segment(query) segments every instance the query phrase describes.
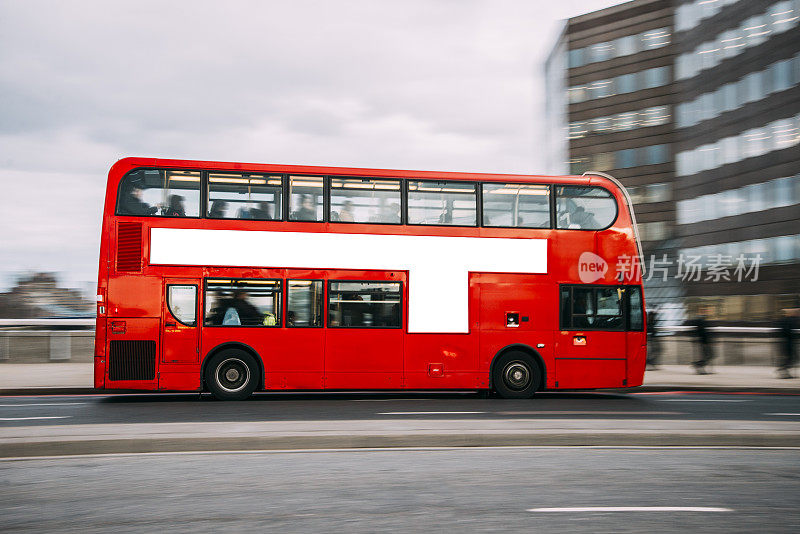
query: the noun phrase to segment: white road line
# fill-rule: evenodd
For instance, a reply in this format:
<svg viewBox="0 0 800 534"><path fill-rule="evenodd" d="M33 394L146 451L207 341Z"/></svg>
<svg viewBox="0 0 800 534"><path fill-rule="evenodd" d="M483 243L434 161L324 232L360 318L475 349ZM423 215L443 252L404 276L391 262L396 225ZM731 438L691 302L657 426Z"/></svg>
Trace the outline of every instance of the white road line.
<svg viewBox="0 0 800 534"><path fill-rule="evenodd" d="M662 402L725 402L729 403L744 402L748 402L752 399L655 399Z"/></svg>
<svg viewBox="0 0 800 534"><path fill-rule="evenodd" d="M640 415L644 416L649 415L680 415L686 412L668 411L604 411L592 410L580 411L572 410L570 411L505 411L493 412L502 415Z"/></svg>
<svg viewBox="0 0 800 534"><path fill-rule="evenodd" d="M0 421L13 421L34 420L57 419L69 418L72 416L39 416L37 417L12 417L0 418Z"/></svg>
<svg viewBox="0 0 800 534"><path fill-rule="evenodd" d="M24 407L35 406L56 406L79 405L84 405L89 403L81 402L68 403L30 403L8 404L0 404L0 407L19 407L26 406Z"/></svg>
<svg viewBox="0 0 800 534"><path fill-rule="evenodd" d="M454 415L467 414L483 414L488 412L482 411L400 411L396 412L379 412L378 415L449 415L456 414Z"/></svg>
<svg viewBox="0 0 800 534"><path fill-rule="evenodd" d="M713 507L687 507L665 506L652 506L638 507L627 506L623 507L576 507L554 508L533 508L526 510L529 512L541 512L545 513L562 512L570 513L581 512L733 512L731 508Z"/></svg>
<svg viewBox="0 0 800 534"><path fill-rule="evenodd" d="M800 413L765 413L765 415L774 416L800 416Z"/></svg>

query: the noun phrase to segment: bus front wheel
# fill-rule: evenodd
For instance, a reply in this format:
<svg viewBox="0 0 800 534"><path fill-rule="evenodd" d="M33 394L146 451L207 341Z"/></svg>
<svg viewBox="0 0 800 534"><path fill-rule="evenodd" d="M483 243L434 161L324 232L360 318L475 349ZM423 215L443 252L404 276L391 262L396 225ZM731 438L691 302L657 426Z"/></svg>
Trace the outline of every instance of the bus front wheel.
<svg viewBox="0 0 800 534"><path fill-rule="evenodd" d="M496 392L503 398L531 398L540 387L541 375L538 365L530 355L521 351L509 351L497 358L492 369L492 383Z"/></svg>
<svg viewBox="0 0 800 534"><path fill-rule="evenodd" d="M258 366L251 354L239 349L226 349L213 356L206 366L205 373L205 381L208 388L215 397L220 400L242 400L248 398L256 388L258 383Z"/></svg>

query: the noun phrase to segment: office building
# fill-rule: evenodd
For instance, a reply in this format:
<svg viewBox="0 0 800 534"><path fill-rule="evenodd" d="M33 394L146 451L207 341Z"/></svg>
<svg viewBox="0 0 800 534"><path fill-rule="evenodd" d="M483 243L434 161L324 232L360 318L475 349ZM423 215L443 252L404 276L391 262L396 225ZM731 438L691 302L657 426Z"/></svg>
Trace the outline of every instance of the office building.
<svg viewBox="0 0 800 534"><path fill-rule="evenodd" d="M772 320L782 308L800 306L800 23L800 0L637 0L569 19L546 65L549 131L561 133L549 148L551 171L579 173L589 170L607 171L628 186L634 201L647 263L671 266L646 273L649 302L673 307L677 303L690 315L706 313L714 319L739 323Z"/></svg>

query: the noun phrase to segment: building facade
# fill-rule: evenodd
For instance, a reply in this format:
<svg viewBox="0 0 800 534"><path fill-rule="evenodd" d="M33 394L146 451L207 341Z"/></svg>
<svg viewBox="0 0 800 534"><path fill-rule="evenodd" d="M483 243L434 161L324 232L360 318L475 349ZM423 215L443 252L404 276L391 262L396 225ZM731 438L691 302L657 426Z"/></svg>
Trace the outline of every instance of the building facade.
<svg viewBox="0 0 800 534"><path fill-rule="evenodd" d="M800 109L800 0L767 0L709 1L687 0L676 5L675 28L675 49L676 125L674 150L676 166L675 195L677 202L676 223L684 257L700 256L707 272L720 262L736 263L739 256L760 256L758 280L741 283L736 280L690 280L686 282L687 305L691 314L705 310L719 320L739 321L769 320L785 307L797 307L800 290Z"/></svg>
<svg viewBox="0 0 800 534"><path fill-rule="evenodd" d="M649 303L664 307L675 321L703 312L715 319L739 323L771 320L783 308L800 306L800 136L800 0L637 0L569 19L546 64L548 124L551 132L564 133L550 145L551 171L578 174L588 170L608 171L629 188L635 207L645 254L646 286Z"/></svg>

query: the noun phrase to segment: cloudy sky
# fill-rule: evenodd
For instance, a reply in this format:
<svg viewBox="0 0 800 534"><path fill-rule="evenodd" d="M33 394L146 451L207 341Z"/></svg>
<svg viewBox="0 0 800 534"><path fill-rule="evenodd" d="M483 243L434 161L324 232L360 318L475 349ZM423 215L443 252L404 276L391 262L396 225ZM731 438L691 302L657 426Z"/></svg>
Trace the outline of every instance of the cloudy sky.
<svg viewBox="0 0 800 534"><path fill-rule="evenodd" d="M59 271L68 285L95 281L100 219L107 169L119 158L134 155L232 161L519 173L544 172L544 99L543 64L564 18L619 3L613 0L506 0L216 1L70 1L0 0L0 252L0 287L5 287L20 273L36 270Z"/></svg>

